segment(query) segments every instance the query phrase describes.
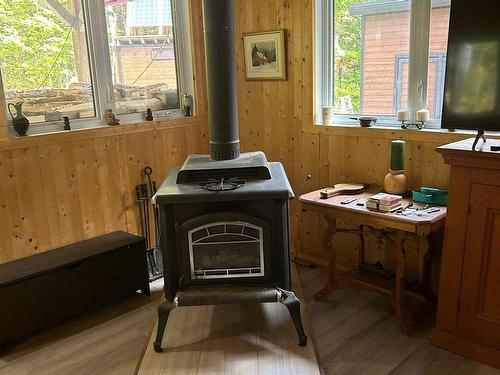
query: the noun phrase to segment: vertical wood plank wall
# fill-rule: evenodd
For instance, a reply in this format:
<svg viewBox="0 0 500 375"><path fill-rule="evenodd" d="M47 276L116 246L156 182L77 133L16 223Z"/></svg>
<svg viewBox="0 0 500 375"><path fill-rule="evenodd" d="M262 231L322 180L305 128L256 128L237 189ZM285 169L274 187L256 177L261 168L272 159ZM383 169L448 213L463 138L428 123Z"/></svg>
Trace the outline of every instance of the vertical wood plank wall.
<svg viewBox="0 0 500 375"><path fill-rule="evenodd" d="M424 185L446 188L448 183L448 168L434 150L435 146L465 137L456 135L393 131L370 129L311 130L314 121L313 116L313 12L314 0L235 0L237 16L238 58L240 125L240 135L243 150L263 149L270 160L277 160L283 163L297 195L306 175L310 174L314 177L302 190L309 191L344 181L356 181L382 184L389 167L390 139L407 138L407 172L413 187ZM249 32L274 30L286 28L287 44L288 76L287 81L245 81L244 61L242 33ZM321 244L322 222L318 214L300 212L300 207L296 199L293 203L293 250L303 259L322 262L325 257ZM348 265L355 261L355 237L339 236L339 262Z"/></svg>
<svg viewBox="0 0 500 375"><path fill-rule="evenodd" d="M202 135L205 127L204 122L192 121L192 123L159 127L157 123L134 126L121 134L117 131L107 132L105 128L89 132L88 136L69 141L41 142L18 148L12 147L0 150L0 175L2 179L0 186L0 263L30 255L66 244L115 230L124 230L139 234L138 210L135 201L135 185L146 182L143 172L144 167L149 165L153 168L155 180L160 184L172 166L181 164L187 155L204 149L206 138Z"/></svg>
<svg viewBox="0 0 500 375"><path fill-rule="evenodd" d="M135 185L147 182L142 172L145 166L151 166L154 171L154 178L159 186L173 166L181 164L189 153L208 152L206 113L204 50L202 31L201 0L191 0L193 38L194 72L198 116L165 121L126 125L12 139L8 138L7 126L0 115L0 250L0 263L24 257L114 230L124 230L134 233L140 233L138 210L135 201ZM4 113L4 99L0 98L0 113Z"/></svg>

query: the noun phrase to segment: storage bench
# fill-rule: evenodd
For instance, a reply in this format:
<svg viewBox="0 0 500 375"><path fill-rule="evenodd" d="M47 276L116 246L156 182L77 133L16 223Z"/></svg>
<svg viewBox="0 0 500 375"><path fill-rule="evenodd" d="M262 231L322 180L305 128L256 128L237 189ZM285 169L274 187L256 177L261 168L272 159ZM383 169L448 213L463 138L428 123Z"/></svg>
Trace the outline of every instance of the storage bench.
<svg viewBox="0 0 500 375"><path fill-rule="evenodd" d="M144 294L150 295L144 238L124 232L118 231L0 265L0 344L25 336L84 312L94 309L132 294L139 290Z"/></svg>

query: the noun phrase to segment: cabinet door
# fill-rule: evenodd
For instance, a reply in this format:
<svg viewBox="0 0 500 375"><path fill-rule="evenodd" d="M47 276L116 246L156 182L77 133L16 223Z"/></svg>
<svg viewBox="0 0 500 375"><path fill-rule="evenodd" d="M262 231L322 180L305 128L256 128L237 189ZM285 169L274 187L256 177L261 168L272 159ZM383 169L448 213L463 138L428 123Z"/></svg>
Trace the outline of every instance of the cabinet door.
<svg viewBox="0 0 500 375"><path fill-rule="evenodd" d="M458 319L458 328L459 334L493 347L500 348L500 186L481 184L472 184L470 194L470 208L468 217L461 291L460 300L460 307Z"/></svg>

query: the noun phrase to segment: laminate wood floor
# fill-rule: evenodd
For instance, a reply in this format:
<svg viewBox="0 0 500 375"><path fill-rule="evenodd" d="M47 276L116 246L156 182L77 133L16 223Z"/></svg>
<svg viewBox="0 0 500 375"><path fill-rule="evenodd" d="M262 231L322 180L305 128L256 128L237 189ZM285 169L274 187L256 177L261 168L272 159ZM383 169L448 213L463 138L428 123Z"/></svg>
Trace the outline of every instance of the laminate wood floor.
<svg viewBox="0 0 500 375"><path fill-rule="evenodd" d="M152 283L152 296L148 297L138 294L124 301L72 320L47 330L28 339L15 342L0 349L0 375L6 375L116 375L124 375L133 374L143 351L144 346L156 318L156 311L159 301L163 284L162 279Z"/></svg>
<svg viewBox="0 0 500 375"><path fill-rule="evenodd" d="M410 336L400 334L398 322L386 297L373 292L357 289L337 291L327 302L317 302L312 299L314 293L323 286L326 274L322 269L310 269L300 268L301 283L315 335L318 354L325 374L449 374L500 375L500 371L436 348L429 344L427 339L433 320L419 318L427 315L414 308L414 329ZM161 282L155 282L151 299L138 294L125 301L50 329L31 338L5 347L0 352L0 375L65 375L108 374L127 375L135 372L156 317L156 309L161 293Z"/></svg>
<svg viewBox="0 0 500 375"><path fill-rule="evenodd" d="M297 334L286 308L281 303L263 303L261 304L236 304L230 305L181 307L173 310L168 322L162 344L164 351L160 354L153 351L153 342L156 335L153 331L138 371L138 375L157 375L161 374L194 375L321 375L312 341L305 347L298 346ZM298 273L293 267L292 284L293 290L299 299L303 299ZM303 301L301 307L305 333L310 337L310 321Z"/></svg>
<svg viewBox="0 0 500 375"><path fill-rule="evenodd" d="M301 268L300 272L301 284L311 319L320 361L325 374L393 374L401 374L444 375L449 374L500 375L500 370L486 366L432 346L428 340L433 323L433 317L425 302L416 298L406 297L406 315L411 325L410 336L405 336L400 332L399 323L387 297L372 291L357 289L339 289L325 302L314 301L313 296L326 281L326 272L321 269L311 269Z"/></svg>

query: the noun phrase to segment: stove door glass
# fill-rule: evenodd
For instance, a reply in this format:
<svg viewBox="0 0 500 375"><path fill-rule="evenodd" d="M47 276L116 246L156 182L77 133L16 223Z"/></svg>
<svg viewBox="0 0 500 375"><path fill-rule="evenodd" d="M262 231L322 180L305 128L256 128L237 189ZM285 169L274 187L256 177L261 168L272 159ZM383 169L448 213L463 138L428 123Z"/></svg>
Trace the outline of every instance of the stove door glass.
<svg viewBox="0 0 500 375"><path fill-rule="evenodd" d="M264 276L264 248L263 227L251 223L240 221L219 221L197 227L188 231L188 240L191 274L192 279L215 279L249 277L259 277Z"/></svg>

